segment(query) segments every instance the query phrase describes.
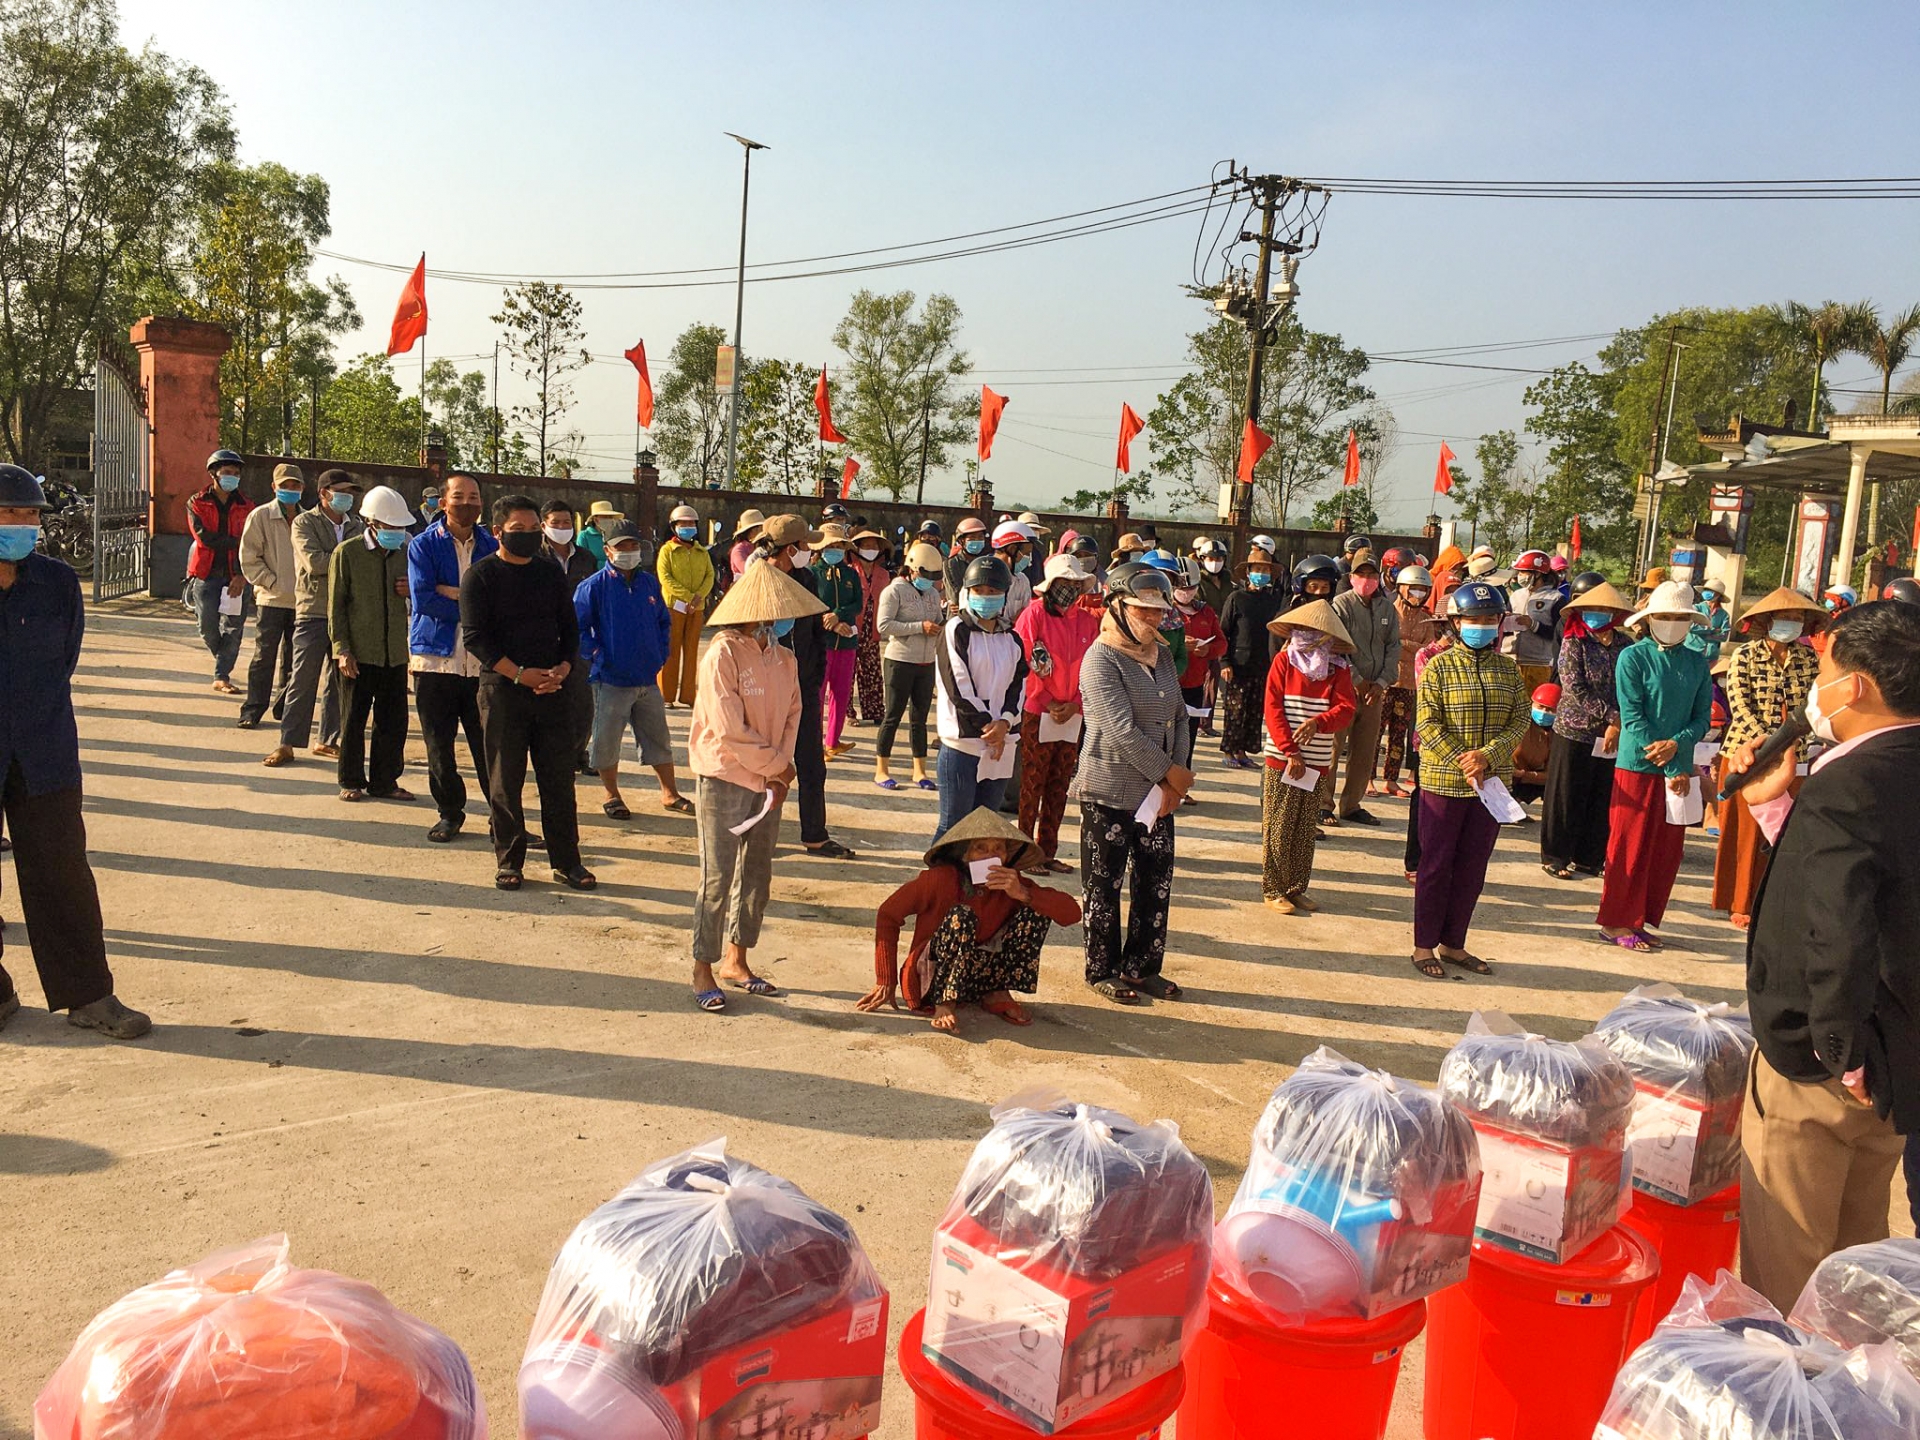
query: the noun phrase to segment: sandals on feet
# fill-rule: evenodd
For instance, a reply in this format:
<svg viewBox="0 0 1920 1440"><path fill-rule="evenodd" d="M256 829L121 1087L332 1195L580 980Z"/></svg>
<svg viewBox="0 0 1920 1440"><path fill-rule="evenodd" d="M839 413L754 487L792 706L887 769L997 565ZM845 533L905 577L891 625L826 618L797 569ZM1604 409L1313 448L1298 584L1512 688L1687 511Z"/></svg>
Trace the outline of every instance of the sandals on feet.
<svg viewBox="0 0 1920 1440"><path fill-rule="evenodd" d="M515 891L520 889L523 883L522 873L516 870L503 869L496 872L495 882L496 888L505 891Z"/></svg>
<svg viewBox="0 0 1920 1440"><path fill-rule="evenodd" d="M1425 977L1443 980L1447 978L1444 966L1437 955L1424 957L1415 955L1410 958L1414 968Z"/></svg>
<svg viewBox="0 0 1920 1440"><path fill-rule="evenodd" d="M340 791L339 797L343 802L357 803L367 799L366 791L355 788L347 788Z"/></svg>
<svg viewBox="0 0 1920 1440"><path fill-rule="evenodd" d="M1618 936L1607 935L1604 931L1596 932L1596 939L1601 943L1614 945L1630 951L1650 953L1656 948L1637 932L1631 932Z"/></svg>
<svg viewBox="0 0 1920 1440"><path fill-rule="evenodd" d="M1124 1005L1134 1005L1139 1003L1139 995L1128 983L1114 979L1107 979L1091 983L1090 988L1108 1000Z"/></svg>
<svg viewBox="0 0 1920 1440"><path fill-rule="evenodd" d="M888 791L893 791L899 789L899 782L889 777L884 778L876 778L873 783L878 788Z"/></svg>
<svg viewBox="0 0 1920 1440"><path fill-rule="evenodd" d="M1444 964L1465 970L1476 975L1489 976L1493 974L1491 966L1484 960L1467 952L1462 951L1456 956L1437 951L1438 957Z"/></svg>
<svg viewBox="0 0 1920 1440"><path fill-rule="evenodd" d="M804 847L806 854L817 858L844 859L857 858L855 851L836 840L829 839L818 846Z"/></svg>
<svg viewBox="0 0 1920 1440"><path fill-rule="evenodd" d="M1010 999L996 1004L982 1003L981 1008L987 1012L998 1016L1008 1023L1017 1027L1030 1026L1033 1022L1031 1017L1017 1001Z"/></svg>
<svg viewBox="0 0 1920 1440"><path fill-rule="evenodd" d="M672 801L664 804L663 809L669 813L690 815L694 813L694 805L683 796L676 796Z"/></svg>
<svg viewBox="0 0 1920 1440"><path fill-rule="evenodd" d="M726 985L757 997L770 998L779 998L783 994L773 983L759 976L753 976L744 981L723 977Z"/></svg>
<svg viewBox="0 0 1920 1440"><path fill-rule="evenodd" d="M576 865L570 869L564 870L556 868L551 872L554 881L577 891L587 891L597 887L597 878L583 866Z"/></svg>
<svg viewBox="0 0 1920 1440"><path fill-rule="evenodd" d="M382 800L401 802L411 802L416 798L411 792L397 786L386 791L380 792L368 792L371 798Z"/></svg>
<svg viewBox="0 0 1920 1440"><path fill-rule="evenodd" d="M1557 866L1549 862L1543 862L1542 867L1543 871L1552 877L1561 880L1569 880L1574 878L1575 871L1571 865Z"/></svg>
<svg viewBox="0 0 1920 1440"><path fill-rule="evenodd" d="M1182 996L1181 988L1173 982L1160 975L1142 977L1126 977L1125 984L1156 999L1170 1001L1179 1000Z"/></svg>
<svg viewBox="0 0 1920 1440"><path fill-rule="evenodd" d="M931 778L924 777L914 782L915 786L920 789L926 791L933 791L937 790L937 783Z"/></svg>
<svg viewBox="0 0 1920 1440"><path fill-rule="evenodd" d="M694 992L694 1001L701 1010L711 1013L717 1013L725 1010L726 1004L724 994L718 989Z"/></svg>
<svg viewBox="0 0 1920 1440"><path fill-rule="evenodd" d="M607 799L602 806L603 813L607 818L617 821L623 821L632 819L630 808L622 800L614 799Z"/></svg>

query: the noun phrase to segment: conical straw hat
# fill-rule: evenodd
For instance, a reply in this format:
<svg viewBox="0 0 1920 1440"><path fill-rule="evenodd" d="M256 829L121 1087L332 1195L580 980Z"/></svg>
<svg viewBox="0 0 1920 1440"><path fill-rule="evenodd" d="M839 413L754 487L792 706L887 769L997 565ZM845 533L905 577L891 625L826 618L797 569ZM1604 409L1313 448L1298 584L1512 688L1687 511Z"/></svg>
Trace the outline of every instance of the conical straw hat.
<svg viewBox="0 0 1920 1440"><path fill-rule="evenodd" d="M790 618L799 618L825 613L828 607L768 560L755 560L749 564L739 580L733 584L707 620L708 626L755 625Z"/></svg>
<svg viewBox="0 0 1920 1440"><path fill-rule="evenodd" d="M1822 620L1827 618L1824 608L1820 603L1789 587L1782 586L1776 589L1746 609L1740 618L1743 625L1757 618L1780 613L1803 614Z"/></svg>
<svg viewBox="0 0 1920 1440"><path fill-rule="evenodd" d="M1608 609L1629 614L1635 607L1608 582L1603 581L1591 589L1566 601L1566 608L1576 611L1583 609Z"/></svg>
<svg viewBox="0 0 1920 1440"><path fill-rule="evenodd" d="M975 809L938 838L925 854L926 863L930 866L944 859L957 861L966 844L974 840L1002 840L1014 844L1008 868L1023 870L1045 860L1044 852L1025 834L995 811L982 806ZM952 854L942 854L951 848L956 851Z"/></svg>
<svg viewBox="0 0 1920 1440"><path fill-rule="evenodd" d="M1354 648L1350 635L1331 603L1324 599L1315 599L1296 607L1270 621L1267 628L1274 634L1284 638L1289 637L1295 628L1306 628L1322 632L1329 637L1330 647L1338 653L1351 654Z"/></svg>

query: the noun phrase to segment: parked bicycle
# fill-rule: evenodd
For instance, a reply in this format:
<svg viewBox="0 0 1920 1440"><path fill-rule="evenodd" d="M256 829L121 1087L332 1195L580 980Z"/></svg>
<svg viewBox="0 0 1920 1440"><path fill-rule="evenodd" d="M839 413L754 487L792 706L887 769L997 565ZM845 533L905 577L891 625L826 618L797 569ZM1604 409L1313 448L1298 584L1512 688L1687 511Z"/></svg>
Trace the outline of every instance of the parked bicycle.
<svg viewBox="0 0 1920 1440"><path fill-rule="evenodd" d="M63 482L51 482L42 478L41 485L50 507L42 515L42 548L49 554L64 560L82 575L91 575L95 555L94 514L92 500Z"/></svg>

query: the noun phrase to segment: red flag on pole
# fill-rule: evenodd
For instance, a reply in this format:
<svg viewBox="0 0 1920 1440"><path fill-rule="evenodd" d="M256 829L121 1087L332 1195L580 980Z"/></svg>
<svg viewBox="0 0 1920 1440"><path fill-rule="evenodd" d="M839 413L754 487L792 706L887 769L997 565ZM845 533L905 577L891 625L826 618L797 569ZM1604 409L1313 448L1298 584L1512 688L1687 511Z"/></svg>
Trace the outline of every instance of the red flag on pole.
<svg viewBox="0 0 1920 1440"><path fill-rule="evenodd" d="M1581 519L1577 514L1573 517L1569 549L1571 560L1578 560L1582 552L1582 542Z"/></svg>
<svg viewBox="0 0 1920 1440"><path fill-rule="evenodd" d="M1258 463L1274 442L1272 437L1261 431L1249 417L1244 424L1242 442L1236 478L1242 483L1251 483Z"/></svg>
<svg viewBox="0 0 1920 1440"><path fill-rule="evenodd" d="M990 457L993 442L1007 399L982 385L977 456L980 461L987 461Z"/></svg>
<svg viewBox="0 0 1920 1440"><path fill-rule="evenodd" d="M1130 474L1130 446L1132 441L1145 427L1145 423L1129 404L1123 402L1116 462L1116 468L1122 474Z"/></svg>
<svg viewBox="0 0 1920 1440"><path fill-rule="evenodd" d="M1356 485L1360 482L1361 467L1360 454L1355 431L1350 428L1347 436L1345 466L1342 484L1346 486Z"/></svg>
<svg viewBox="0 0 1920 1440"><path fill-rule="evenodd" d="M1444 440L1440 446L1438 463L1434 485L1434 494L1450 494L1453 487L1453 481L1449 468L1456 457Z"/></svg>
<svg viewBox="0 0 1920 1440"><path fill-rule="evenodd" d="M844 462L840 493L840 498L844 500L850 497L855 479L861 468L857 460L850 456Z"/></svg>
<svg viewBox="0 0 1920 1440"><path fill-rule="evenodd" d="M391 356L408 351L427 334L428 314L425 292L425 258L423 253L402 292L394 317L387 354Z"/></svg>
<svg viewBox="0 0 1920 1440"><path fill-rule="evenodd" d="M827 369L823 365L814 392L814 405L819 417L819 440L824 443L845 443L845 437L834 427L831 417Z"/></svg>
<svg viewBox="0 0 1920 1440"><path fill-rule="evenodd" d="M641 427L651 429L654 409L654 396L643 341L637 341L633 347L622 353L633 364L638 373L637 419Z"/></svg>

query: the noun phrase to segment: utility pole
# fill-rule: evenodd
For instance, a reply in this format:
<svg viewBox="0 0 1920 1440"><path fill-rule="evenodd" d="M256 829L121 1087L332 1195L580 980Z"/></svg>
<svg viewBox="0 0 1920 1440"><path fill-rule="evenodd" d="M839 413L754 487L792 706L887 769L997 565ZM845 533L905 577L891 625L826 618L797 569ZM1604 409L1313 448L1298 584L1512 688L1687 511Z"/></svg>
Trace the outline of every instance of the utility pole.
<svg viewBox="0 0 1920 1440"><path fill-rule="evenodd" d="M744 298L744 272L747 238L748 201L752 152L770 147L731 132L725 132L743 146L743 180L739 251L736 284L736 312L733 336L733 367L728 419L726 471L728 489L738 489L736 472L737 440L740 399L742 325Z"/></svg>
<svg viewBox="0 0 1920 1440"><path fill-rule="evenodd" d="M497 338L493 346L493 362L491 415L492 427L492 473L496 478L500 472L500 413L498 404L499 364L499 343Z"/></svg>
<svg viewBox="0 0 1920 1440"><path fill-rule="evenodd" d="M923 504L930 445L930 422L932 394L930 389L923 400L923 428L918 480L916 491L916 506Z"/></svg>
<svg viewBox="0 0 1920 1440"><path fill-rule="evenodd" d="M1298 256L1307 250L1304 230L1290 239L1275 236L1277 217L1288 200L1313 188L1290 176L1240 174L1236 177L1261 210L1260 232L1241 231L1239 240L1257 245L1255 273L1250 294L1228 278L1214 302L1216 310L1242 320L1249 332L1250 349L1243 418L1259 423L1265 352L1278 325L1291 310L1299 293L1293 281ZM1253 484L1235 479L1227 520L1237 534L1251 526L1253 507ZM1280 285L1272 285L1274 255L1282 256Z"/></svg>
<svg viewBox="0 0 1920 1440"><path fill-rule="evenodd" d="M1668 426L1670 422L1671 400L1664 411L1656 399L1655 422L1650 449L1647 483L1647 502L1641 524L1636 552L1635 580L1639 579L1651 565L1651 552L1657 540L1662 483L1657 476L1665 454ZM1672 377L1679 326L1673 326L1669 331L1661 381L1661 394L1667 394Z"/></svg>

